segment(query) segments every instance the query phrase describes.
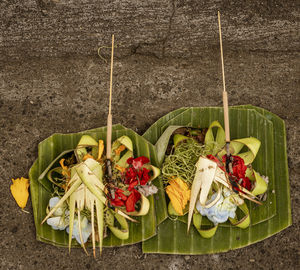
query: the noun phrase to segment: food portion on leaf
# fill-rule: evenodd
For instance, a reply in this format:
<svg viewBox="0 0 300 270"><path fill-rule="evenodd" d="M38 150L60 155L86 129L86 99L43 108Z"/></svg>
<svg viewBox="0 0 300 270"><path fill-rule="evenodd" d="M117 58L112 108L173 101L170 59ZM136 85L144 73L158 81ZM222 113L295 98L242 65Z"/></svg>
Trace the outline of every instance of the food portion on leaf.
<svg viewBox="0 0 300 270"><path fill-rule="evenodd" d="M225 133L219 122L215 121L206 129L199 129L184 127L180 127L171 135L162 167L162 175L166 188L166 192L170 200L168 210L170 216L184 216L188 211L187 226L188 231L193 219L193 224L201 235L206 238L212 237L215 233L219 224L230 221L232 225L242 228L248 227L250 223L250 217L248 208L245 200L249 200L260 205L262 204L257 196L264 194L267 190L267 177L262 176L252 168L252 163L256 156L260 146L260 141L254 137L232 140L230 146L232 165L232 171L227 172L226 168ZM210 230L201 226L204 217L212 223ZM239 221L237 212L238 208L244 215ZM244 151L245 148L249 149Z"/></svg>
<svg viewBox="0 0 300 270"><path fill-rule="evenodd" d="M41 174L47 176L53 187L53 195L45 212L45 216L42 223L46 222L50 226L55 230L65 230L69 235L69 251L72 244L72 239L75 239L87 253L85 245L88 241L92 242L94 257L95 255L96 239L101 252L104 238L110 233L121 240L125 240L129 238L129 226L128 221L137 222L132 216L145 216L149 211L150 207L150 203L147 197L158 192L158 188L151 183L160 173L159 169L150 164L149 158L144 156L134 158L134 147L130 137L123 136L114 141L112 145L112 175L109 180L107 174L105 150L103 140L97 141L88 135L83 135L74 151L62 156L58 162L59 166L55 167L56 163L49 167Z"/></svg>

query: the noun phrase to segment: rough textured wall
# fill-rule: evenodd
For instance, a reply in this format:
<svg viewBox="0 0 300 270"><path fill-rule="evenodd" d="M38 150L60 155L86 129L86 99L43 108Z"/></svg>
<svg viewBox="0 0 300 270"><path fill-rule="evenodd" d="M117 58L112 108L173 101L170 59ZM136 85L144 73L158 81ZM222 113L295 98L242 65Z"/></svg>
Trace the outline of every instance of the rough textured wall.
<svg viewBox="0 0 300 270"><path fill-rule="evenodd" d="M108 45L110 41L110 34L115 33L120 48L118 52L120 57L128 56L135 53L154 55L158 57L168 56L177 57L199 56L205 51L218 47L216 14L218 9L222 11L222 18L224 42L224 49L258 51L295 51L299 49L299 8L296 1L227 1L200 1L196 0L180 1L173 0L169 1L152 0L148 1L114 0L99 1L93 0L76 1L56 0L38 0L18 1L8 0L0 2L1 29L0 50L1 58L8 58L56 56L77 55L94 55L98 47Z"/></svg>

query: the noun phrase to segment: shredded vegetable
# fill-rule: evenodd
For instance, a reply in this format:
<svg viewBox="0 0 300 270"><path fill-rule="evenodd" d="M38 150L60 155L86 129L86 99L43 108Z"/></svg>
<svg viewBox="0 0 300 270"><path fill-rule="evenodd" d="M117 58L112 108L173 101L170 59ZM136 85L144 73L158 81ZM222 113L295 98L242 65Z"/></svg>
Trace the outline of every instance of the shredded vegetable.
<svg viewBox="0 0 300 270"><path fill-rule="evenodd" d="M163 165L162 172L163 176L163 180L165 184L169 182L172 178L177 177L190 184L192 184L195 175L196 167L195 165L201 155L206 155L210 153L205 147L205 146L200 144L196 141L192 139L188 139L185 143L178 144L177 146L173 148L171 154L167 156Z"/></svg>

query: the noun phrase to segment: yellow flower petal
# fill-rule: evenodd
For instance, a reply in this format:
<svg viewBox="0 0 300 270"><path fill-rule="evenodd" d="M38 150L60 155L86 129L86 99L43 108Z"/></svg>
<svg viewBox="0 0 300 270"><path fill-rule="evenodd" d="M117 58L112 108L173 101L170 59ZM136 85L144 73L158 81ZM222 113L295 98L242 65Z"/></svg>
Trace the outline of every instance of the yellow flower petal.
<svg viewBox="0 0 300 270"><path fill-rule="evenodd" d="M176 191L170 186L169 185L166 189L166 193L167 193L171 201L171 203L174 209L179 215L183 215L183 212L182 201L180 197Z"/></svg>
<svg viewBox="0 0 300 270"><path fill-rule="evenodd" d="M88 160L86 159L90 158L94 159L92 155L88 154L87 154L83 157L83 161Z"/></svg>
<svg viewBox="0 0 300 270"><path fill-rule="evenodd" d="M98 147L98 155L97 160L99 161L101 159L104 149L104 141L103 140L99 140Z"/></svg>
<svg viewBox="0 0 300 270"><path fill-rule="evenodd" d="M64 165L64 163L65 159L61 159L59 162L59 163L61 166L63 170L62 171L62 175L67 176L65 177L70 177L70 175L71 175L69 170L67 166Z"/></svg>
<svg viewBox="0 0 300 270"><path fill-rule="evenodd" d="M126 169L127 168L122 167L117 164L116 163L115 168L121 172L121 173L125 173Z"/></svg>
<svg viewBox="0 0 300 270"><path fill-rule="evenodd" d="M21 177L22 178L12 179L13 184L10 187L11 192L13 196L20 208L25 208L29 195L28 189L29 185L29 180L25 178Z"/></svg>
<svg viewBox="0 0 300 270"><path fill-rule="evenodd" d="M127 148L123 145L120 145L115 151L116 155L121 155L119 154Z"/></svg>
<svg viewBox="0 0 300 270"><path fill-rule="evenodd" d="M166 193L167 193L171 201L172 205L175 210L179 215L183 215L183 210L184 210L187 203L190 199L190 191L189 187L184 181L179 178L175 178L170 181L169 180L169 184L166 189Z"/></svg>

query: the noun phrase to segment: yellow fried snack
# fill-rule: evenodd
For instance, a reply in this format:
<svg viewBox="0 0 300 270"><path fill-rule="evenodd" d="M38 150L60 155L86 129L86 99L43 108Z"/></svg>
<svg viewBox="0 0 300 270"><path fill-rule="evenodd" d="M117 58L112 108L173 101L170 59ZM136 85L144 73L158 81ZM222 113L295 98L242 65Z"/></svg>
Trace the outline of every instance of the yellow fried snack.
<svg viewBox="0 0 300 270"><path fill-rule="evenodd" d="M21 177L22 178L12 179L13 184L10 187L11 192L13 196L20 208L25 208L29 195L28 189L29 185L29 180L25 178Z"/></svg>

